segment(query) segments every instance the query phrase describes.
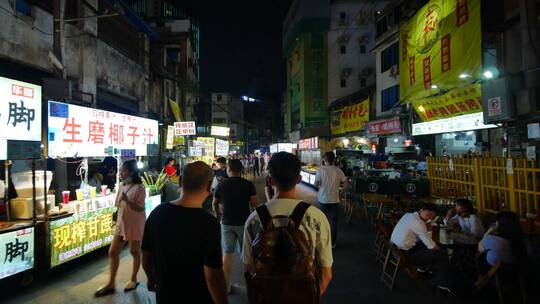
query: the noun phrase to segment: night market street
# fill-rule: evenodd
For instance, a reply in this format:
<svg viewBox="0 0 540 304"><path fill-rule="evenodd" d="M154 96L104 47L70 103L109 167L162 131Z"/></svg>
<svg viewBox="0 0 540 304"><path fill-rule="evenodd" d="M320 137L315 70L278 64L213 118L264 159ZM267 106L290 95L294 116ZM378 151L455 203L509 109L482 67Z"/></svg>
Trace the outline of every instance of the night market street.
<svg viewBox="0 0 540 304"><path fill-rule="evenodd" d="M433 303L433 294L428 290L416 290L414 283L402 274L397 283L398 287L394 292L390 292L379 282L380 268L378 264L373 262L374 258L372 247L374 235L373 231L362 218L358 217L349 224L342 220L340 224L340 241L338 246L334 251L334 278L323 300L324 303L355 304L362 302L372 304L383 303ZM141 270L138 277L141 284L136 291L126 294L122 290L123 283L129 276L130 264L130 257L126 249L123 250L117 281L117 292L113 295L96 299L93 295L94 291L107 280L108 268L108 260L105 251L101 250L99 254L83 263L79 262L51 275L47 275L37 280L31 286L21 289L15 289L4 290L7 286L1 286L0 291L3 295L1 303L11 304L28 303L43 304L47 303L64 304L83 303L110 304L131 303L155 303L155 296L146 290L146 277ZM240 263L239 258L234 268L236 270L233 291L229 298L231 303L243 304L247 302L244 280L240 271ZM316 193L308 186L301 183L298 187L299 197L305 201L312 202L316 200ZM255 181L259 201L264 201L264 179L260 178Z"/></svg>

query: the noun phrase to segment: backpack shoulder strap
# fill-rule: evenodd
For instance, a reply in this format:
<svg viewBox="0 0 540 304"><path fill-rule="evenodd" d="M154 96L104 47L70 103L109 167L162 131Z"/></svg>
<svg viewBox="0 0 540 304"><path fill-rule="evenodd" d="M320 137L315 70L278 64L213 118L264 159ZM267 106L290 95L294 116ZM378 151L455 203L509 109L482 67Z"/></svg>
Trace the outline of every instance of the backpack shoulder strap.
<svg viewBox="0 0 540 304"><path fill-rule="evenodd" d="M307 203L302 201L301 202L297 204L290 217L290 218L294 224L296 229L299 229L300 225L305 213L310 206L311 205Z"/></svg>
<svg viewBox="0 0 540 304"><path fill-rule="evenodd" d="M263 205L259 206L255 209L258 215L264 230L270 229L273 224L272 221L272 217L270 214L268 209L264 203Z"/></svg>

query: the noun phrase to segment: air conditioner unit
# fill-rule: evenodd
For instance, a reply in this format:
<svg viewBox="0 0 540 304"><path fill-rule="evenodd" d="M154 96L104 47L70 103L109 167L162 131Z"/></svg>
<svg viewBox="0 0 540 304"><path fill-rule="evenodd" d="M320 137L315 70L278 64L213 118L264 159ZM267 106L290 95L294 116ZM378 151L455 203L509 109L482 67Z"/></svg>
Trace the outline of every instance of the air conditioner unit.
<svg viewBox="0 0 540 304"><path fill-rule="evenodd" d="M345 35L340 35L342 36L338 37L338 42L341 44L347 44L349 41L349 36Z"/></svg>
<svg viewBox="0 0 540 304"><path fill-rule="evenodd" d="M346 68L342 69L342 71L341 76L347 78L345 77L349 77L351 75L352 71L352 69L350 68Z"/></svg>
<svg viewBox="0 0 540 304"><path fill-rule="evenodd" d="M391 67L390 70L390 75L393 77L397 76L399 73L398 67L399 66L395 65Z"/></svg>

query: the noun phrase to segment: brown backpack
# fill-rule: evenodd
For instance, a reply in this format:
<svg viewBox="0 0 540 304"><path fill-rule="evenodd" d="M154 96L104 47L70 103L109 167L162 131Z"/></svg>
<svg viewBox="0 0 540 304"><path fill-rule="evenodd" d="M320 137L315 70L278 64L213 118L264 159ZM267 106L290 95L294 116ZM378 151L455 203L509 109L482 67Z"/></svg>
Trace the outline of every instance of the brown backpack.
<svg viewBox="0 0 540 304"><path fill-rule="evenodd" d="M286 304L290 303L299 304L318 304L320 299L319 290L319 282L314 258L311 253L310 247L304 234L299 228L303 217L310 204L301 201L295 208L288 220L288 226L274 227L273 219L265 205L259 206L256 210L262 224L263 229L255 238L252 244L252 266L249 272L245 272L249 300L250 304L266 304L275 303ZM277 216L273 218L288 218L285 216Z"/></svg>

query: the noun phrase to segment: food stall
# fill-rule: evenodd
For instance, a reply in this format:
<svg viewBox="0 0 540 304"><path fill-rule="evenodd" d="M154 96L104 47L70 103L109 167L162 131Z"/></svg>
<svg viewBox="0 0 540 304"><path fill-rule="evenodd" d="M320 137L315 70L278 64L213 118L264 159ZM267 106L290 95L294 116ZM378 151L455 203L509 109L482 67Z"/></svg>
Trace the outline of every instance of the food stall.
<svg viewBox="0 0 540 304"><path fill-rule="evenodd" d="M79 188L75 190L75 200L72 191L60 188L56 190L62 192L62 202L49 212L48 223L50 262L51 268L75 259L111 243L113 236L113 216L116 194L104 184L99 190L88 185L88 158L97 157L115 157L117 166L124 160L147 156L149 151L158 141L158 122L154 120L51 101L48 101L48 140L47 151L49 157L62 160L73 159L80 163L77 173L81 180ZM146 197L145 208L148 213L161 201L160 195ZM60 181L68 177L59 175L55 179ZM116 186L120 182L116 174ZM68 184L64 181L56 184Z"/></svg>
<svg viewBox="0 0 540 304"><path fill-rule="evenodd" d="M38 216L43 217L43 208L46 198L37 203L37 197L44 197L44 188L46 181L41 181L36 178L36 160L41 159L41 86L6 78L0 77L0 141L0 159L3 166L3 179L0 183L1 206L0 211L0 271L0 280L15 278L27 274L35 268L36 252L36 239L35 229L38 222ZM11 180L15 188L15 192L9 186ZM40 210L36 207L41 204ZM42 176L47 176L43 172Z"/></svg>
<svg viewBox="0 0 540 304"><path fill-rule="evenodd" d="M322 159L323 153L320 148L320 141L319 137L312 137L314 138L301 139L298 144L298 150L302 166L301 174L303 182L313 186L315 183L315 176L317 171L322 164Z"/></svg>

